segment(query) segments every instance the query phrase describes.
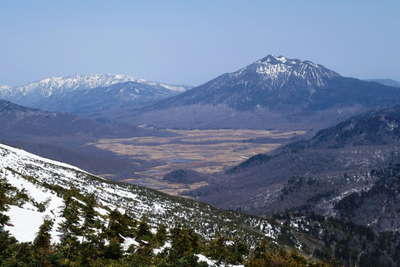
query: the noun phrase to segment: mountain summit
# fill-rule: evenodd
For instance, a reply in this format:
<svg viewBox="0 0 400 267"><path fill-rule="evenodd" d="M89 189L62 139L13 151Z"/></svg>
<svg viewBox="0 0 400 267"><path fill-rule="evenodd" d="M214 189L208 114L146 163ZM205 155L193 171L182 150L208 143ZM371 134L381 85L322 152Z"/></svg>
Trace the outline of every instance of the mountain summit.
<svg viewBox="0 0 400 267"><path fill-rule="evenodd" d="M152 123L159 126L174 127L193 127L202 128L213 127L242 128L277 128L316 127L327 126L356 113L367 109L392 105L400 102L400 90L380 84L342 76L336 72L325 67L307 60L292 59L281 56L268 55L236 71L224 74L202 85L170 98L162 100L143 111L142 118L138 121L144 123ZM161 115L168 108L168 117ZM190 118L185 118L183 114L191 114Z"/></svg>
<svg viewBox="0 0 400 267"><path fill-rule="evenodd" d="M205 104L225 104L236 109L249 110L262 107L272 109L277 106L296 104L301 104L303 107L315 93L322 88L328 86L331 80L337 78L342 78L339 74L321 65L308 61L304 61L297 59L291 59L281 56L275 56L269 55L249 65L234 72L224 74L209 82L174 98L165 100L165 103L174 103L174 105L198 103Z"/></svg>
<svg viewBox="0 0 400 267"><path fill-rule="evenodd" d="M58 112L69 112L81 115L99 117L108 117L112 110L118 113L120 107L125 106L136 108L177 94L186 90L189 87L149 81L122 74L93 74L91 75L78 75L62 77L53 77L47 78L18 87L0 87L0 98L22 105L37 108Z"/></svg>
<svg viewBox="0 0 400 267"><path fill-rule="evenodd" d="M106 87L114 84L126 82L134 82L145 85L158 86L173 91L181 92L185 90L185 87L171 85L155 82L148 81L123 74L91 74L89 75L76 75L61 77L51 77L16 87L8 87L1 88L0 95L11 96L21 95L25 96L31 94L37 94L45 97L49 97L58 94L67 93L71 91L101 87Z"/></svg>
<svg viewBox="0 0 400 267"><path fill-rule="evenodd" d="M269 55L242 69L231 74L235 77L247 78L246 75L252 75L255 73L259 75L264 81L263 87L270 87L271 89L284 87L286 85L292 82L304 82L309 86L323 86L326 84L325 80L328 79L341 76L339 74L322 66L323 65L316 64L310 61L302 61L298 59L289 59L283 56L275 56Z"/></svg>

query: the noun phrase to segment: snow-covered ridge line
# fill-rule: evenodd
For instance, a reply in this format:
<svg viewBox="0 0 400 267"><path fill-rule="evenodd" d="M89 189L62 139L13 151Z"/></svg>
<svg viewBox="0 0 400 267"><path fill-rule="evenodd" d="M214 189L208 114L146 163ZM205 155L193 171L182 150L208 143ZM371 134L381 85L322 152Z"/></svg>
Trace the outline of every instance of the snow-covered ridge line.
<svg viewBox="0 0 400 267"><path fill-rule="evenodd" d="M21 149L2 144L0 144L0 148L6 149L6 150L14 152L18 157L25 158L30 158L36 160L45 162L51 164L70 169L84 173L89 174L89 173L77 167L61 162L41 157ZM1 168L3 162L0 159L0 166Z"/></svg>
<svg viewBox="0 0 400 267"><path fill-rule="evenodd" d="M23 96L35 92L47 97L51 96L56 93L60 93L84 89L91 89L99 87L105 87L120 83L129 82L134 82L145 85L160 87L170 91L179 92L185 91L188 87L181 85L175 85L158 82L150 81L133 77L133 76L122 74L90 74L88 75L56 76L46 78L20 86L11 87L9 86L0 86L0 94L13 96L14 95L19 94Z"/></svg>

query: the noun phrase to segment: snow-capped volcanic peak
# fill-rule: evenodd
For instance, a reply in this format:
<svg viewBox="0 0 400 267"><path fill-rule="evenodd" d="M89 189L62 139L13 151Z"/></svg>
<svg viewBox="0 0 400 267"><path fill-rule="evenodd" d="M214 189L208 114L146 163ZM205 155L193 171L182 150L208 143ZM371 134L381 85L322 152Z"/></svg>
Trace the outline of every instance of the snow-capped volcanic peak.
<svg viewBox="0 0 400 267"><path fill-rule="evenodd" d="M275 86L282 87L289 81L293 79L303 79L308 85L315 86L325 86L325 79L328 79L341 76L339 74L321 65L308 61L304 61L297 59L290 59L283 56L275 56L269 55L234 73L235 76L247 75L250 73L255 73L265 80L269 80Z"/></svg>

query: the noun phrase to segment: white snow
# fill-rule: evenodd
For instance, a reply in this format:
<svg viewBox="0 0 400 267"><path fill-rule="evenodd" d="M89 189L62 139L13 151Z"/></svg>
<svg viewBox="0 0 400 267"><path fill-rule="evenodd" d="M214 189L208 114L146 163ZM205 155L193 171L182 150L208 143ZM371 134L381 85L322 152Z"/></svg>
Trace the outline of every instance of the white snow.
<svg viewBox="0 0 400 267"><path fill-rule="evenodd" d="M132 245L136 246L134 247L141 245L133 238L124 238L124 241L122 245L123 249L126 250Z"/></svg>
<svg viewBox="0 0 400 267"><path fill-rule="evenodd" d="M18 240L22 242L28 242L33 240L40 226L43 222L43 220L46 216L54 221L54 226L51 233L54 242L57 242L59 233L57 231L58 226L61 221L59 214L61 212L61 208L63 204L63 200L55 194L44 188L39 187L16 175L6 170L6 174L7 180L10 184L19 189L25 189L30 197L38 203L46 201L48 202L45 212L39 212L32 204L25 204L22 208L15 206L10 206L10 209L6 213L10 218L10 222L12 226L6 226L6 229Z"/></svg>
<svg viewBox="0 0 400 267"><path fill-rule="evenodd" d="M270 83L273 87L280 88L282 87L292 79L302 79L307 85L320 87L326 85L326 79L340 76L339 74L322 66L323 65L316 64L310 61L303 61L296 59L290 59L283 56L272 56L270 55L247 66L237 71L230 74L232 76L240 80L242 76L246 76L249 73L257 73L265 82ZM311 90L310 94L316 93ZM243 83L247 80L244 78Z"/></svg>
<svg viewBox="0 0 400 267"><path fill-rule="evenodd" d="M244 265L237 265L221 264L217 264L217 262L208 258L205 256L201 254L197 254L195 255L199 258L198 262L205 262L211 267L244 267Z"/></svg>
<svg viewBox="0 0 400 267"><path fill-rule="evenodd" d="M9 161L6 163L12 163L19 160L36 160L47 163L57 165L61 167L72 169L77 170L75 171L86 172L74 166L64 163L49 159L41 157L31 153L25 151L21 149L16 148L2 144L0 144L0 150L1 148L14 153L11 155L9 154L0 161L0 168L2 163L5 163L5 161Z"/></svg>
<svg viewBox="0 0 400 267"><path fill-rule="evenodd" d="M92 89L100 87L107 87L111 85L130 81L145 85L161 87L171 91L181 92L185 91L188 87L177 85L173 85L145 80L136 78L129 75L121 74L92 74L88 75L75 75L63 77L60 76L47 78L20 86L14 87L4 86L0 86L0 95L4 97L12 97L17 96L22 97L26 96L45 97L50 97L56 94L61 94L77 90L88 89Z"/></svg>
<svg viewBox="0 0 400 267"><path fill-rule="evenodd" d="M108 211L102 208L95 207L94 210L101 215L104 216L108 215Z"/></svg>
<svg viewBox="0 0 400 267"><path fill-rule="evenodd" d="M38 230L40 226L43 222L44 214L39 212L25 209L14 206L10 206L9 210L6 214L11 218L10 222L12 226L6 226L5 229L9 231L18 241L23 242L28 242L33 241Z"/></svg>
<svg viewBox="0 0 400 267"><path fill-rule="evenodd" d="M153 252L153 253L157 255L158 254L162 252L166 249L171 248L171 242L167 241L162 247L154 249Z"/></svg>

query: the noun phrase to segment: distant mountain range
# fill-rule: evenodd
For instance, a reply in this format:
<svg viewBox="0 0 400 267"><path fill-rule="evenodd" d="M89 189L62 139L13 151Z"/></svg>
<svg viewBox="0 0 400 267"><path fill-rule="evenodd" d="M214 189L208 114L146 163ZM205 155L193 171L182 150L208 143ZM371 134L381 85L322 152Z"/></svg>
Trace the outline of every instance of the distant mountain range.
<svg viewBox="0 0 400 267"><path fill-rule="evenodd" d="M57 112L67 112L92 118L104 118L131 124L144 124L167 128L247 128L302 129L321 128L332 125L355 114L374 108L388 107L400 103L400 90L394 86L398 83L391 80L382 80L366 81L345 77L321 65L306 60L292 59L281 56L269 55L234 72L224 74L198 87L175 85L147 81L120 74L114 75L108 74L80 75L48 78L19 87L0 86L0 98L26 106Z"/></svg>
<svg viewBox="0 0 400 267"><path fill-rule="evenodd" d="M376 82L387 86L398 87L400 88L400 82L392 79L370 79L366 81Z"/></svg>
<svg viewBox="0 0 400 267"><path fill-rule="evenodd" d="M0 99L5 99L21 105L52 111L63 112L69 112L77 114L99 118L100 117L111 117L112 112L121 112L120 109L129 108L135 109L154 102L161 99L173 96L190 88L186 86L171 85L163 83L153 82L134 78L130 76L121 74L94 74L92 75L79 75L64 77L53 77L34 82L21 86L14 87L4 86L0 87Z"/></svg>
<svg viewBox="0 0 400 267"><path fill-rule="evenodd" d="M268 154L261 154L253 157L237 166L207 180L209 186L193 191L189 195L218 206L258 214L272 214L290 211L313 212L326 216L330 216L375 228L379 231L398 231L400 227L400 210L397 208L400 204L400 106L360 114L334 126L320 131L311 139L288 144Z"/></svg>
<svg viewBox="0 0 400 267"><path fill-rule="evenodd" d="M269 55L235 72L224 74L202 85L172 97L160 101L146 108L133 120L137 122L153 124L165 127L212 128L220 127L239 128L280 128L319 127L333 124L351 115L371 108L384 107L400 103L400 89L357 79L344 77L322 65L296 59L291 59L281 56L276 57Z"/></svg>

